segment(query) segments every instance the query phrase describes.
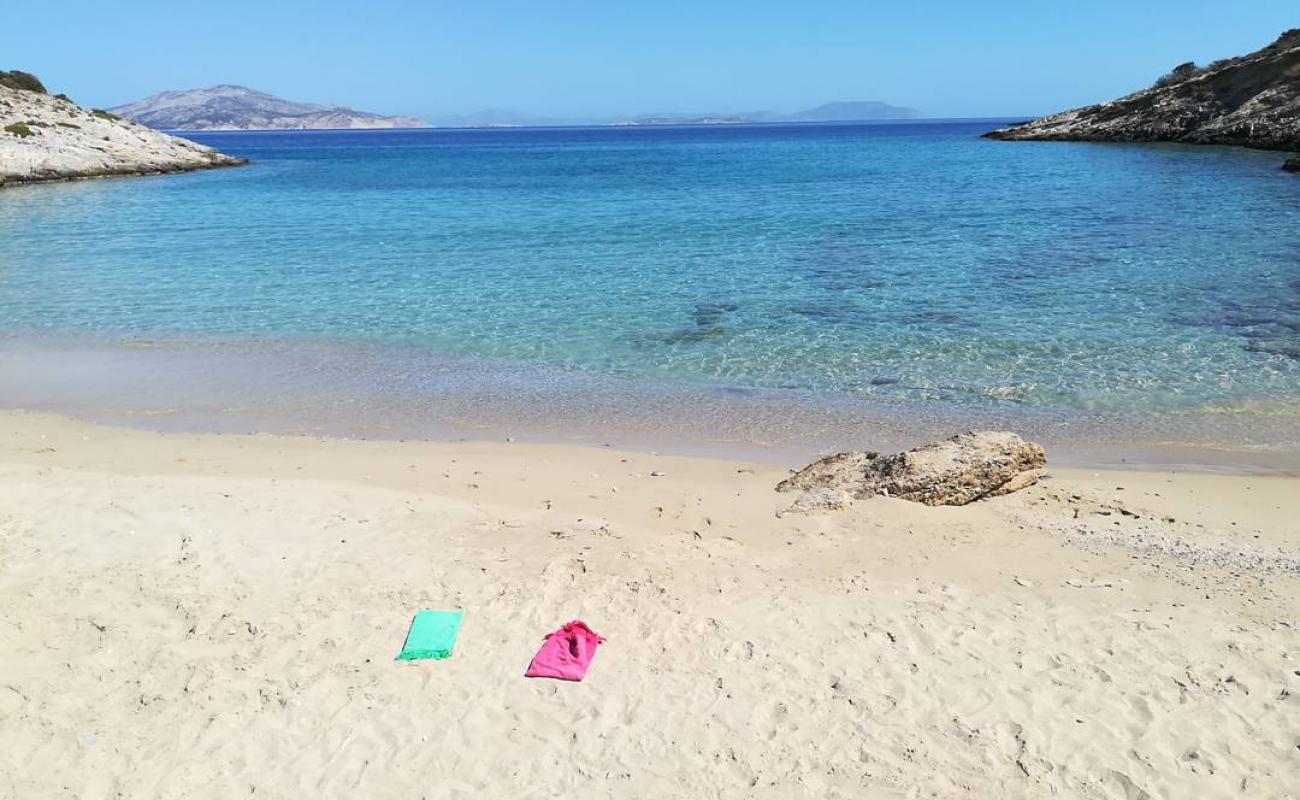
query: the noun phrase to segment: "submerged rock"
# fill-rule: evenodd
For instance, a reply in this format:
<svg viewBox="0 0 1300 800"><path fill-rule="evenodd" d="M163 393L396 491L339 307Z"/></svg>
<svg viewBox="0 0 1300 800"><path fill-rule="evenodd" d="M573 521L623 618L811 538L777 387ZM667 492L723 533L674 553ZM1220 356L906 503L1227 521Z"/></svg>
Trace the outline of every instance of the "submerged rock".
<svg viewBox="0 0 1300 800"><path fill-rule="evenodd" d="M1289 172L1293 172L1300 173L1300 156L1288 159L1283 165L1283 169Z"/></svg>
<svg viewBox="0 0 1300 800"><path fill-rule="evenodd" d="M1202 68L1190 63L1180 65L1152 87L1109 102L1076 109L984 134L993 139L1134 142L1176 142L1192 144L1236 145L1273 150L1300 150L1300 43L1300 29L1287 31L1270 46L1243 56L1218 61Z"/></svg>
<svg viewBox="0 0 1300 800"><path fill-rule="evenodd" d="M851 452L832 455L815 462L776 486L778 492L801 491L807 493L826 490L845 492L856 498L882 494L931 505L963 505L981 498L1007 494L1038 482L1046 463L1045 451L1038 445L1027 442L1013 432L967 432L903 453L883 455L872 452ZM808 498L810 506L826 494Z"/></svg>

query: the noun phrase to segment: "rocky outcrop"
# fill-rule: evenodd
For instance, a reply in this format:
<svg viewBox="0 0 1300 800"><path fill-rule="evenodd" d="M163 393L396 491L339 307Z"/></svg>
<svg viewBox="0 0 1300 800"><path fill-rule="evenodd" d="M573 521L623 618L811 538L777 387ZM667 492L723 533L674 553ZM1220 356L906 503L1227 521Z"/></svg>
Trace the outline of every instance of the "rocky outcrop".
<svg viewBox="0 0 1300 800"><path fill-rule="evenodd" d="M822 512L844 510L850 505L853 499L849 493L841 489L825 488L814 488L803 492L795 499L794 503L783 511L777 513L779 517L788 514L812 514Z"/></svg>
<svg viewBox="0 0 1300 800"><path fill-rule="evenodd" d="M111 109L113 113L159 130L283 130L322 129L379 129L428 127L429 123L415 118L381 115L338 106L329 106L291 101L242 86L218 85L201 89L166 91L141 100Z"/></svg>
<svg viewBox="0 0 1300 800"><path fill-rule="evenodd" d="M796 501L794 511L827 506L824 499L836 492L844 492L855 498L877 495L888 495L931 505L964 505L975 500L1009 493L1036 483L1046 464L1046 456L1041 446L1026 442L1013 432L967 432L905 453L886 455L870 452L851 452L832 455L815 462L776 486L778 492L804 492L807 497Z"/></svg>
<svg viewBox="0 0 1300 800"><path fill-rule="evenodd" d="M181 138L154 131L108 112L80 107L62 95L53 96L34 88L15 88L8 82L0 86L0 186L28 183L98 177L158 174L240 165L247 160L221 154L215 150Z"/></svg>
<svg viewBox="0 0 1300 800"><path fill-rule="evenodd" d="M28 91L44 94L48 92L43 84L35 75L19 70L12 71L0 71L0 87L17 90Z"/></svg>
<svg viewBox="0 0 1300 800"><path fill-rule="evenodd" d="M1234 145L1265 149L1300 151L1300 28L1284 33L1276 42L1251 54L1215 62L1203 68L1190 64L1180 65L1152 87L1113 101L1073 110L984 134L989 138L1007 140L1048 140L1126 142L1173 142L1193 144Z"/></svg>

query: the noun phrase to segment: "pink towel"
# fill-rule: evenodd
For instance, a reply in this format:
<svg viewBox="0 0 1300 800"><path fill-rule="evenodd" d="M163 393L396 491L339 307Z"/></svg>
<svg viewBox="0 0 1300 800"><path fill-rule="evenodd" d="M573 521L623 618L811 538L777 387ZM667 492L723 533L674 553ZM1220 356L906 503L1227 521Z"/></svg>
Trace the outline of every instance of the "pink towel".
<svg viewBox="0 0 1300 800"><path fill-rule="evenodd" d="M592 631L583 621L571 621L547 636L543 644L529 666L526 677L542 677L573 681L582 681L594 657L597 647L606 640Z"/></svg>

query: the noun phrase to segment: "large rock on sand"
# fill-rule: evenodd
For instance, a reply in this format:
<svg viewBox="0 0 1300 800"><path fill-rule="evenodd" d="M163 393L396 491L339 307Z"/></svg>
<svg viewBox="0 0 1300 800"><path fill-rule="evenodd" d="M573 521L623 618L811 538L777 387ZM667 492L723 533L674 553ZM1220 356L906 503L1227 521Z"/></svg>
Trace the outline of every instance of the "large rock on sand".
<svg viewBox="0 0 1300 800"><path fill-rule="evenodd" d="M776 486L779 492L833 490L844 491L857 498L880 494L898 497L930 505L963 505L981 498L1006 494L1036 483L1046 464L1045 450L1013 433L984 431L963 433L933 444L895 455L883 455L871 452L851 452L832 455L815 462Z"/></svg>

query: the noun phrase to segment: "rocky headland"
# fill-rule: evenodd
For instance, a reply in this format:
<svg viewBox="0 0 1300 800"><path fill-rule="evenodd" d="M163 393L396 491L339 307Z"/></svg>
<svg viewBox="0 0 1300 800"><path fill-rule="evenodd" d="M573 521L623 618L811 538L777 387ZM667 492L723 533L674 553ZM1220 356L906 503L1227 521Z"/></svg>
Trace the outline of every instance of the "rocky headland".
<svg viewBox="0 0 1300 800"><path fill-rule="evenodd" d="M0 72L0 186L88 178L163 174L245 164L246 159L229 156L197 143L156 131L103 110L82 107L63 95L50 95L35 77L23 72Z"/></svg>
<svg viewBox="0 0 1300 800"><path fill-rule="evenodd" d="M1289 30L1268 46L1244 56L1216 61L1202 68L1193 63L1181 64L1150 87L1113 101L1072 110L984 134L988 138L1004 140L1088 141L1097 142L1168 142L1211 145L1232 145L1262 149L1300 152L1300 29ZM1292 158L1287 169L1300 170L1300 161Z"/></svg>

